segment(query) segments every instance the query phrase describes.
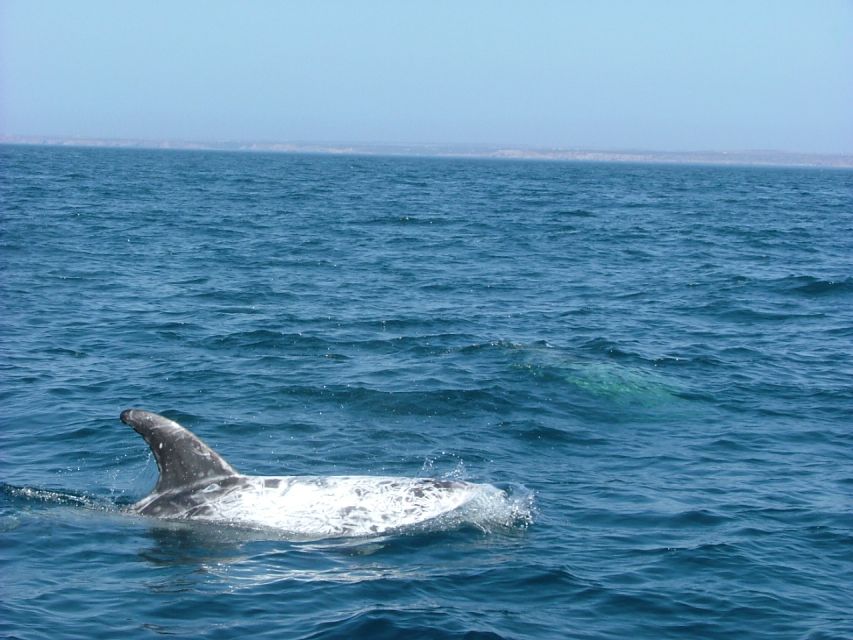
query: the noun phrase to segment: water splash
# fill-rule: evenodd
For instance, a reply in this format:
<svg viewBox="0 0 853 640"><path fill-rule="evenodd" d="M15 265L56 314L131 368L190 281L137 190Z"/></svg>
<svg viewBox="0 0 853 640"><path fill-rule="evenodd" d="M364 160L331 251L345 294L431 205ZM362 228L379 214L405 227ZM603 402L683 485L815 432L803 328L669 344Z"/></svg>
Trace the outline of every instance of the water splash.
<svg viewBox="0 0 853 640"><path fill-rule="evenodd" d="M100 510L114 508L111 502L91 496L67 491L50 490L34 487L23 487L0 483L0 495L8 500L25 504L39 504L80 507L89 509Z"/></svg>

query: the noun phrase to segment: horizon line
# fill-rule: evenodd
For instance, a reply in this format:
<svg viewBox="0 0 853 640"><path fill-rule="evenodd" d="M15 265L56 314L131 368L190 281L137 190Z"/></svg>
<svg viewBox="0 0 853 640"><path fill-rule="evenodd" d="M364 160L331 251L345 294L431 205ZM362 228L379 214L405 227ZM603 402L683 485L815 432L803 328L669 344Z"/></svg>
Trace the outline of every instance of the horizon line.
<svg viewBox="0 0 853 640"><path fill-rule="evenodd" d="M767 149L727 150L694 150L684 151L637 149L595 149L512 144L472 143L334 142L311 142L301 141L279 142L244 141L202 141L178 139L123 138L87 136L15 135L0 134L0 144L43 146L166 150L253 152L336 155L400 156L561 161L624 162L664 164L697 164L853 168L853 153L835 153L807 152Z"/></svg>

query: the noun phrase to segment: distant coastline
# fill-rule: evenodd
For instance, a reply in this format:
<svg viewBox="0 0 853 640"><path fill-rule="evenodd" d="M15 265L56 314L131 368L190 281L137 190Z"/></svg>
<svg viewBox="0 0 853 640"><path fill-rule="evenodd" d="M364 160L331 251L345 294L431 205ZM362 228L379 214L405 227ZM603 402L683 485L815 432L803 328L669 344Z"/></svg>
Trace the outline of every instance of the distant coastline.
<svg viewBox="0 0 853 640"><path fill-rule="evenodd" d="M579 149L486 145L384 144L363 144L239 142L209 142L135 139L0 135L0 144L139 149L204 150L215 151L301 153L340 155L358 155L509 159L526 160L686 164L853 168L853 154L824 154L763 150L737 151L711 151L587 150Z"/></svg>

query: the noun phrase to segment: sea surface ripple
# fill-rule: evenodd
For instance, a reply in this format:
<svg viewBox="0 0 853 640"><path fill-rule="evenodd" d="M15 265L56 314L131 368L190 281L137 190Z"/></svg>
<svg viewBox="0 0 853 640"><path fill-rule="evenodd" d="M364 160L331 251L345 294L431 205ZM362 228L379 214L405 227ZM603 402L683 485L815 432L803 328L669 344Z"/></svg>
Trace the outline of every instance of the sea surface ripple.
<svg viewBox="0 0 853 640"><path fill-rule="evenodd" d="M853 625L853 172L840 170L566 163L0 146L0 460L0 636L12 638L466 638L851 638ZM162 412L190 427L244 474L449 476L513 488L531 496L531 522L510 527L449 529L354 541L295 542L228 527L167 523L122 512L155 484L156 468L144 442L117 418L130 405Z"/></svg>

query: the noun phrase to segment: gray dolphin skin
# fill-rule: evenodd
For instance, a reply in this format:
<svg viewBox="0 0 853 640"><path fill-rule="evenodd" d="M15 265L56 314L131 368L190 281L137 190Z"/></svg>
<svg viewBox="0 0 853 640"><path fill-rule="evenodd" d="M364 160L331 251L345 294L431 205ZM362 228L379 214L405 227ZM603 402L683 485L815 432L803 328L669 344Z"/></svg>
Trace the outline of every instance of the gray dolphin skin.
<svg viewBox="0 0 853 640"><path fill-rule="evenodd" d="M202 520L255 528L273 528L303 539L369 536L406 529L440 521L442 527L469 523L476 526L492 517L504 517L511 509L506 492L488 484L478 484L454 480L376 476L246 476L239 473L209 446L181 425L160 415L139 409L129 409L122 412L120 418L142 436L151 448L159 470L159 477L153 492L131 507L132 512L157 518Z"/></svg>
<svg viewBox="0 0 853 640"><path fill-rule="evenodd" d="M214 484L231 486L240 484L242 476L213 450L191 432L175 422L160 415L139 409L129 409L121 412L120 419L142 436L151 449L159 470L159 478L152 493L131 508L139 514L166 517L182 514L188 518L205 509L192 509L203 505L203 501L194 498L197 489L202 489Z"/></svg>
<svg viewBox="0 0 853 640"><path fill-rule="evenodd" d="M120 418L124 423L130 425L143 437L150 447L156 459L160 473L155 493L164 493L171 490L189 487L197 483L213 479L223 479L240 475L229 464L191 432L175 422L157 414L137 409L128 409L121 413Z"/></svg>

